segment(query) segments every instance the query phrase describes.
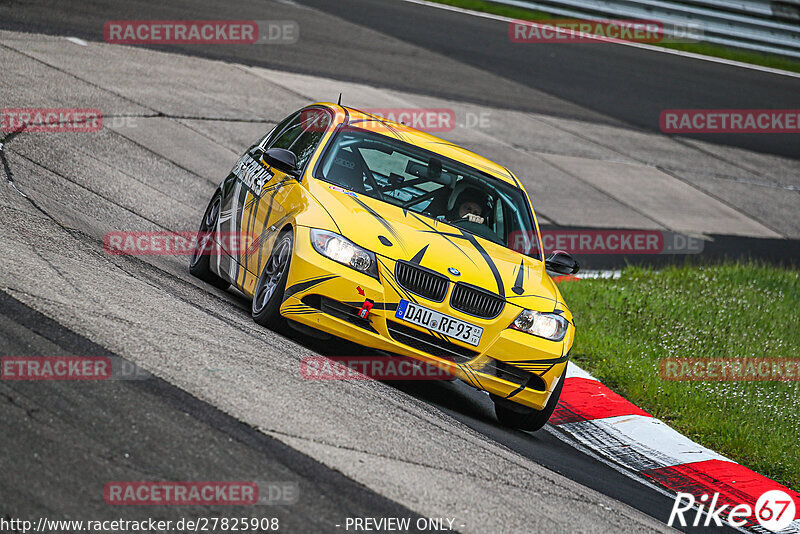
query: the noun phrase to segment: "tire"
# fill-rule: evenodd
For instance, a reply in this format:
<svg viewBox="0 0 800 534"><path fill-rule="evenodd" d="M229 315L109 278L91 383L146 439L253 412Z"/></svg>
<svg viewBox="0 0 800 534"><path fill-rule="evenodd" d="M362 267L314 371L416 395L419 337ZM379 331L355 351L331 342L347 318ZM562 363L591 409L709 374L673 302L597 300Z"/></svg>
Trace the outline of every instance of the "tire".
<svg viewBox="0 0 800 534"><path fill-rule="evenodd" d="M293 233L289 230L284 230L277 238L267 261L257 283L251 307L251 314L256 323L278 331L284 332L287 328L287 320L279 314L285 291L293 249Z"/></svg>
<svg viewBox="0 0 800 534"><path fill-rule="evenodd" d="M194 276L220 289L225 290L230 286L230 283L211 271L210 268L210 261L212 256L209 252L209 248L212 246L210 233L216 232L222 203L222 196L218 193L213 197L206 210L202 219L198 233L207 233L204 237L198 239L198 243L192 253L189 264L189 272Z"/></svg>
<svg viewBox="0 0 800 534"><path fill-rule="evenodd" d="M528 431L536 431L542 428L547 422L554 411L558 403L566 376L566 366L564 372L543 410L535 410L492 395L494 402L495 413L500 423L506 426Z"/></svg>

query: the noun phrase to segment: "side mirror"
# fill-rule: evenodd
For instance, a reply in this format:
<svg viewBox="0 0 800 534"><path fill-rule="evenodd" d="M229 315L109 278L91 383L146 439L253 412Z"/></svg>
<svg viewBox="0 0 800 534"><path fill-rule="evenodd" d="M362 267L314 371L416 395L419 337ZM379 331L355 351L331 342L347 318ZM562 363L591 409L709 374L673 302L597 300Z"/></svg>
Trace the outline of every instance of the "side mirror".
<svg viewBox="0 0 800 534"><path fill-rule="evenodd" d="M272 148L265 151L261 156L268 165L294 177L298 176L297 159L294 153L288 150L279 148ZM259 155L258 151L255 155Z"/></svg>
<svg viewBox="0 0 800 534"><path fill-rule="evenodd" d="M545 259L545 266L547 270L564 275L577 274L580 268L579 263L568 253L560 250L555 250L549 257Z"/></svg>

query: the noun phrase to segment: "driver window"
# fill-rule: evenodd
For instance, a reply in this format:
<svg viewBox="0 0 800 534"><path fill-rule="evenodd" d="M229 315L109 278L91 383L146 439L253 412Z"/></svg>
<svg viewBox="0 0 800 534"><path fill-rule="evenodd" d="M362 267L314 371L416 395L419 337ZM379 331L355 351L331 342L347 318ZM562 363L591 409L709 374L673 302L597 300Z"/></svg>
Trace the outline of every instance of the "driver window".
<svg viewBox="0 0 800 534"><path fill-rule="evenodd" d="M312 109L293 114L276 127L273 135L266 144L265 149L278 148L289 150L294 153L297 158L298 169L302 170L310 157L316 149L331 121L331 116L327 111L320 109Z"/></svg>
<svg viewBox="0 0 800 534"><path fill-rule="evenodd" d="M267 148L277 148L290 149L292 144L303 132L300 115L298 112L279 134L272 140L268 144Z"/></svg>
<svg viewBox="0 0 800 534"><path fill-rule="evenodd" d="M301 120L300 129L302 132L292 143L288 148L297 156L298 169L304 169L305 165L317 148L326 130L331 123L332 119L331 115L327 111L321 110L311 110L311 112L301 114Z"/></svg>
<svg viewBox="0 0 800 534"><path fill-rule="evenodd" d="M257 145L264 149L270 148L269 144L275 140L279 135L287 129L287 128L300 113L294 113L286 118L282 121L265 136Z"/></svg>

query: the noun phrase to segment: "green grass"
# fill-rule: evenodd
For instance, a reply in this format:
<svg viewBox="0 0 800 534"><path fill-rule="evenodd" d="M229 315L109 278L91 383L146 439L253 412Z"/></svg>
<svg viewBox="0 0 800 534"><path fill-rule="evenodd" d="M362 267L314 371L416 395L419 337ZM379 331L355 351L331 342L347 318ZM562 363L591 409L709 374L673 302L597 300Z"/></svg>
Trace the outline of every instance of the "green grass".
<svg viewBox="0 0 800 534"><path fill-rule="evenodd" d="M576 362L617 392L697 442L795 490L800 489L800 455L797 448L800 435L800 382L681 382L661 380L659 373L659 359L671 357L763 357L800 358L800 271L752 264L726 264L718 266L685 266L653 270L628 267L617 280L583 280L559 284L560 288L576 319L577 338L571 354Z"/></svg>
<svg viewBox="0 0 800 534"><path fill-rule="evenodd" d="M762 53L729 47L710 43L700 42L696 43L655 43L656 46L689 52L778 69L796 72L800 72L800 61L776 55ZM499 4L483 0L430 0L435 2L452 6L499 15L516 19L542 21L563 18L568 18L548 14L543 12Z"/></svg>

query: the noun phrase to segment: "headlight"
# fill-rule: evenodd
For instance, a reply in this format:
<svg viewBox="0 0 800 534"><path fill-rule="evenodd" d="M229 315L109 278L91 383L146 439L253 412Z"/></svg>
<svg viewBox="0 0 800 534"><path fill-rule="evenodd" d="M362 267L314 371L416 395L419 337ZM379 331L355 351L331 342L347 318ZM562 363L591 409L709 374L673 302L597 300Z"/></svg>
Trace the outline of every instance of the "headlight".
<svg viewBox="0 0 800 534"><path fill-rule="evenodd" d="M563 339L566 333L569 323L565 318L557 314L551 313L544 313L528 310L524 310L515 320L510 327L553 341L559 341Z"/></svg>
<svg viewBox="0 0 800 534"><path fill-rule="evenodd" d="M311 229L311 241L314 248L321 254L335 261L348 266L356 270L377 278L377 262L374 253L360 247L338 234L328 231L316 229Z"/></svg>

